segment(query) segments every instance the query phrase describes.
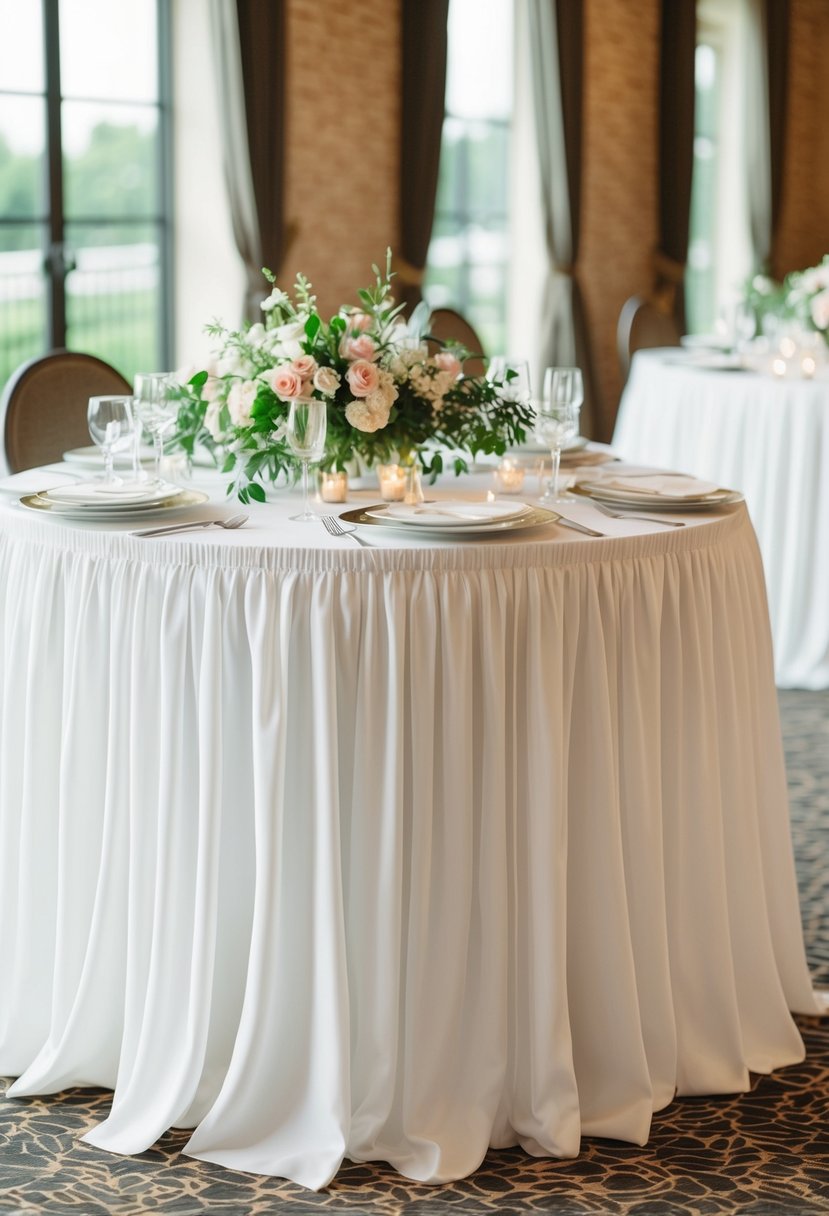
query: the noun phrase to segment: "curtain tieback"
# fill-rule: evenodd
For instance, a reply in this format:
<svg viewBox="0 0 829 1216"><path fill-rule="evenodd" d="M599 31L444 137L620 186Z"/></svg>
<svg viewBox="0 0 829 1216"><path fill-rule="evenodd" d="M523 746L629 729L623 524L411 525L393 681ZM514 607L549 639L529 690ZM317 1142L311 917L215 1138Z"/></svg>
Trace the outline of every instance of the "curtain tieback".
<svg viewBox="0 0 829 1216"><path fill-rule="evenodd" d="M425 268L420 268L415 266L404 258L397 254L394 259L394 271L401 284L408 286L421 286L423 282L425 274Z"/></svg>

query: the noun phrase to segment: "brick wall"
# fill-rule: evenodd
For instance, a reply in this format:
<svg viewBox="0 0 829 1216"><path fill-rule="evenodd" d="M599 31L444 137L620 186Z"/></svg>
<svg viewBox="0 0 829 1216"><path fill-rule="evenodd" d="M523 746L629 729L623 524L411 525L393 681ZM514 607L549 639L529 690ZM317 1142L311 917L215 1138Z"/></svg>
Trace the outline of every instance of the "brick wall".
<svg viewBox="0 0 829 1216"><path fill-rule="evenodd" d="M278 279L283 287L290 285L299 269L313 281L322 311L333 312L340 304L353 300L355 288L370 282L370 264L383 260L387 245L395 245L397 237L400 51L399 46L400 0L366 0L350 5L334 0L289 0L287 12L287 78L286 221L296 226L296 235Z"/></svg>

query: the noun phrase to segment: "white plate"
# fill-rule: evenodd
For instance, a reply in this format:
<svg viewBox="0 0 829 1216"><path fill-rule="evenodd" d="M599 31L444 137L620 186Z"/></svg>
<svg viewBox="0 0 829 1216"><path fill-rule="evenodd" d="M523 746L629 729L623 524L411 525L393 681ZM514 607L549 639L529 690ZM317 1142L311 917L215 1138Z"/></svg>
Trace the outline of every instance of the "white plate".
<svg viewBox="0 0 829 1216"><path fill-rule="evenodd" d="M377 508L366 508L366 513L385 521L392 521L409 528L453 528L473 526L491 527L522 515L531 509L528 504L521 502L472 502L447 499L416 505L390 503Z"/></svg>
<svg viewBox="0 0 829 1216"><path fill-rule="evenodd" d="M101 522L115 522L125 520L144 519L151 516L166 516L202 504L208 500L209 495L201 491L189 490L179 490L177 493L157 503L139 506L112 508L94 508L74 507L53 503L43 494L24 495L19 499L20 505L27 509L51 514L58 518L76 521Z"/></svg>
<svg viewBox="0 0 829 1216"><path fill-rule="evenodd" d="M658 512L675 511L697 511L716 508L742 501L744 496L739 492L723 489L710 494L683 498L661 496L656 494L638 495L621 491L606 489L596 485L589 486L583 482L570 491L610 506L628 507L636 509L647 509Z"/></svg>
<svg viewBox="0 0 829 1216"><path fill-rule="evenodd" d="M555 523L559 517L555 512L539 507L529 507L525 513L495 523L459 524L437 527L420 527L414 529L398 520L384 516L380 505L367 508L360 508L345 512L339 517L343 523L359 526L378 527L410 536L421 536L450 538L478 537L546 526Z"/></svg>
<svg viewBox="0 0 829 1216"><path fill-rule="evenodd" d="M169 482L153 482L143 483L124 483L119 489L117 485L108 489L104 483L84 482L38 491L41 496L56 505L97 509L122 509L127 507L148 506L164 501L180 491L181 487Z"/></svg>
<svg viewBox="0 0 829 1216"><path fill-rule="evenodd" d="M63 453L63 461L71 465L92 470L97 470L104 467L104 459L100 450L93 445L70 450ZM194 466L214 469L217 465L210 453L200 448L194 455L192 462ZM154 451L152 447L142 446L140 453L141 464L151 468L154 463ZM125 462L122 457L117 466L122 468Z"/></svg>

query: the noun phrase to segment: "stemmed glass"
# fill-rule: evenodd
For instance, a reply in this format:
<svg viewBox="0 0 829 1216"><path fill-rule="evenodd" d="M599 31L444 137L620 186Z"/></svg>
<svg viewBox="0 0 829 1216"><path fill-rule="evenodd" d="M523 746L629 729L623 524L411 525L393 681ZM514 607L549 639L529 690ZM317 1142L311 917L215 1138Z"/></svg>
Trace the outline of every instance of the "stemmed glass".
<svg viewBox="0 0 829 1216"><path fill-rule="evenodd" d="M135 423L132 407L132 399L128 396L94 396L89 399L87 414L90 435L97 446L102 450L105 464L103 479L104 484L112 485L121 480L114 475L114 456L116 449L127 450L132 445Z"/></svg>
<svg viewBox="0 0 829 1216"><path fill-rule="evenodd" d="M168 373L137 373L134 380L134 409L139 422L152 436L154 447L154 476L157 481L161 481L161 469L164 447L164 433L172 427L176 419L177 405L172 389L172 382ZM139 427L134 457L135 478L142 479L138 451L141 436Z"/></svg>
<svg viewBox="0 0 829 1216"><path fill-rule="evenodd" d="M291 400L285 435L286 441L291 451L302 464L303 512L290 518L297 521L307 521L314 520L318 517L311 511L309 501L309 464L318 462L324 454L327 426L327 406L324 400L297 398Z"/></svg>
<svg viewBox="0 0 829 1216"><path fill-rule="evenodd" d="M541 500L545 503L557 503L563 500L559 492L559 475L561 452L564 441L578 434L580 408L583 401L583 383L581 370L577 368L549 367L545 371L543 397L537 406L535 431L539 441L550 447L552 458L552 477Z"/></svg>

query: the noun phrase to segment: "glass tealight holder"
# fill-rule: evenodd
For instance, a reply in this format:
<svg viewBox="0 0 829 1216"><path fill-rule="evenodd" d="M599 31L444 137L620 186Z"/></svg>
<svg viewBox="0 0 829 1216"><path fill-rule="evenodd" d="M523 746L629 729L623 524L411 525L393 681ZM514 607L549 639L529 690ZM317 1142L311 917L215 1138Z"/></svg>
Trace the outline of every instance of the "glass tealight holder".
<svg viewBox="0 0 829 1216"><path fill-rule="evenodd" d="M406 467L396 464L378 465L378 474L381 498L385 501L391 502L404 500L406 492L407 472Z"/></svg>
<svg viewBox="0 0 829 1216"><path fill-rule="evenodd" d="M318 487L321 500L328 503L341 503L347 501L348 485L348 477L346 472L337 470L320 471L318 478Z"/></svg>
<svg viewBox="0 0 829 1216"><path fill-rule="evenodd" d="M519 493L523 487L525 476L525 470L517 460L506 456L500 462L494 472L495 483L499 492L503 494L512 494Z"/></svg>

